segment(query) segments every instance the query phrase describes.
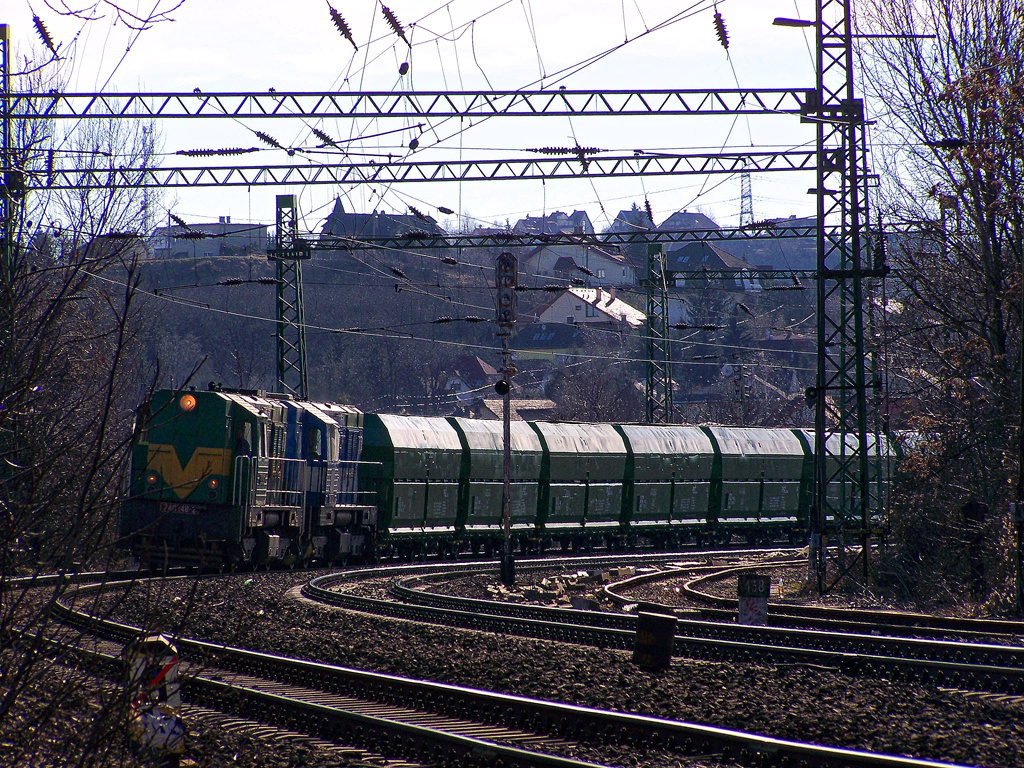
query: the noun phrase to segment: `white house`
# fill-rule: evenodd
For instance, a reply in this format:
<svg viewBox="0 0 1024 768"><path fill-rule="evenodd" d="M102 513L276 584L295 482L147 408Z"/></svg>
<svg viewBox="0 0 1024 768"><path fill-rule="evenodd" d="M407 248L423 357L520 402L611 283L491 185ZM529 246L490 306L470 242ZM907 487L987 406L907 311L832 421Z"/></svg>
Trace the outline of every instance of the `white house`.
<svg viewBox="0 0 1024 768"><path fill-rule="evenodd" d="M614 327L637 328L644 324L646 317L644 313L618 298L614 289L570 287L546 305L537 309L537 323L560 323Z"/></svg>

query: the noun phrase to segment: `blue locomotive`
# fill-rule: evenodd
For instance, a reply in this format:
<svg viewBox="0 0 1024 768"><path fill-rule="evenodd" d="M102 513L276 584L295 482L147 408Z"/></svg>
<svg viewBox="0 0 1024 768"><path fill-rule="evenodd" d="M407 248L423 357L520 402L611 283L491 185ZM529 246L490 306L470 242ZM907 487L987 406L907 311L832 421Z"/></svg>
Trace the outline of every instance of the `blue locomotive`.
<svg viewBox="0 0 1024 768"><path fill-rule="evenodd" d="M502 539L503 442L501 422L460 418L365 414L347 405L301 401L259 392L212 389L206 392L160 390L139 409L119 533L140 559L152 561L273 564L306 561L329 562L497 550ZM515 421L511 425L511 534L519 550L540 552L552 546L582 551L595 546L620 547L642 542L662 547L688 542L721 543L738 534L751 542L803 540L813 495L813 433L796 429L593 424Z"/></svg>

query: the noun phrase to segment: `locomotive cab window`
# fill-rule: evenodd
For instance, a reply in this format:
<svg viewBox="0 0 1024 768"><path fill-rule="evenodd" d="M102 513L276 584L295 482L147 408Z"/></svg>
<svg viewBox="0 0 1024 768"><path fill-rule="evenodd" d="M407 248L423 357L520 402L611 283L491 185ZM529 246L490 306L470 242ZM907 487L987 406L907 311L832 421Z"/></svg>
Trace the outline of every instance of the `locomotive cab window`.
<svg viewBox="0 0 1024 768"><path fill-rule="evenodd" d="M234 450L236 455L241 456L247 456L252 454L252 425L246 422L239 425L235 432L235 441Z"/></svg>
<svg viewBox="0 0 1024 768"><path fill-rule="evenodd" d="M322 450L321 446L322 434L321 428L313 427L306 432L307 446L307 458L311 460L320 460L322 457Z"/></svg>
<svg viewBox="0 0 1024 768"><path fill-rule="evenodd" d="M140 443L149 443L149 431L151 419L151 410L149 402L140 407L134 426L134 441Z"/></svg>

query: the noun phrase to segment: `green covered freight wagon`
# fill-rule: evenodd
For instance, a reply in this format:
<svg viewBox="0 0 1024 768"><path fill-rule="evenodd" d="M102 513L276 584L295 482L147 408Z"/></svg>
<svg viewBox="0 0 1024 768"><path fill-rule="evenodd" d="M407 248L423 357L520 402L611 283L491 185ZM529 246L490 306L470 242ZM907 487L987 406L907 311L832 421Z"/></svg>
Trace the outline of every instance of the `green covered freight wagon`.
<svg viewBox="0 0 1024 768"><path fill-rule="evenodd" d="M714 453L710 437L701 428L685 426L619 425L615 428L623 437L628 452L623 501L623 522L628 525L632 534L642 534L662 542L688 540L700 535L708 526L712 468Z"/></svg>
<svg viewBox="0 0 1024 768"><path fill-rule="evenodd" d="M763 428L703 427L704 432L713 440L715 465L712 472L712 510L716 512L718 530L726 536L732 532L743 532L751 541L766 540L781 532L789 534L796 531L806 504L811 457L805 445L793 431Z"/></svg>
<svg viewBox="0 0 1024 768"><path fill-rule="evenodd" d="M458 526L465 536L477 549L480 541L494 542L501 538L503 519L503 469L504 447L502 422L449 417L449 421L456 430L463 445L463 455L460 477ZM534 531L537 520L538 486L542 460L542 445L536 432L525 421L512 421L510 425L510 526L512 531L521 534Z"/></svg>
<svg viewBox="0 0 1024 768"><path fill-rule="evenodd" d="M454 539L458 512L458 490L463 448L457 431L445 418L365 414L363 440L363 476L378 505L378 536L381 543L389 539L415 538L420 546Z"/></svg>
<svg viewBox="0 0 1024 768"><path fill-rule="evenodd" d="M563 543L578 538L586 528L587 533L618 532L622 509L622 492L626 461L626 446L620 433L611 424L594 424L531 422L544 448L540 477L538 522L551 537L562 539Z"/></svg>

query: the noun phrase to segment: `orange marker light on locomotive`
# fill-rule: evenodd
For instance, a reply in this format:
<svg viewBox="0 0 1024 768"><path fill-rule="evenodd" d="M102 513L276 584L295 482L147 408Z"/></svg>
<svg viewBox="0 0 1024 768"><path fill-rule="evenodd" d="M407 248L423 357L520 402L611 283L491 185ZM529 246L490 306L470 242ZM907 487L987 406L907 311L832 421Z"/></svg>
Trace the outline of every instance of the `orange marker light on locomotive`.
<svg viewBox="0 0 1024 768"><path fill-rule="evenodd" d="M151 486L157 485L158 477L155 473L151 473L146 476L146 482Z"/></svg>
<svg viewBox="0 0 1024 768"><path fill-rule="evenodd" d="M211 490L215 490L219 484L217 478L209 478L208 485Z"/></svg>
<svg viewBox="0 0 1024 768"><path fill-rule="evenodd" d="M186 394L179 401L180 408L185 412L191 412L196 406L197 402L195 396L190 394Z"/></svg>

